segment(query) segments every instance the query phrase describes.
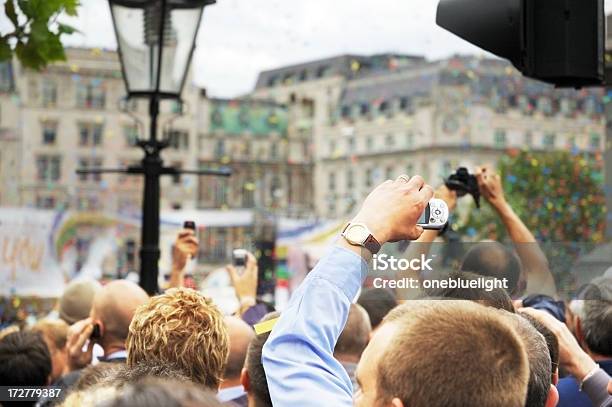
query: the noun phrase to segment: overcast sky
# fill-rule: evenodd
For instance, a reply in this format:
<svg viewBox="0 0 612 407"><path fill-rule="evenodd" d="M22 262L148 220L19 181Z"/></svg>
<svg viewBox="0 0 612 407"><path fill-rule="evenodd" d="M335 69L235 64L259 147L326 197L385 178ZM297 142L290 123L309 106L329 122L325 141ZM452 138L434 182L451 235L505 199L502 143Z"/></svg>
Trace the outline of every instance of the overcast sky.
<svg viewBox="0 0 612 407"><path fill-rule="evenodd" d="M251 90L260 71L319 58L348 53L366 54L386 52L396 52L423 55L431 59L443 57L457 53L484 54L484 52L436 26L434 19L438 0L218 0L216 4L206 8L198 39L194 63L195 83L207 88L210 95L222 97L238 96ZM99 0L82 0L78 20L70 22L83 32L64 41L68 45L116 48L116 42L107 1ZM605 0L607 9L611 8L612 0Z"/></svg>

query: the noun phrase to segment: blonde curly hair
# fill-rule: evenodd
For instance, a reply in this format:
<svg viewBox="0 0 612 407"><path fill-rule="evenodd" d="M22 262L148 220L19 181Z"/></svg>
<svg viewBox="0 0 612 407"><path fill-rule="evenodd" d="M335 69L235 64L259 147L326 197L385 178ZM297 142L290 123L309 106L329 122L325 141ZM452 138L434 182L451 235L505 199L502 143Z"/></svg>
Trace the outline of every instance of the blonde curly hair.
<svg viewBox="0 0 612 407"><path fill-rule="evenodd" d="M127 366L132 367L141 362L163 365L171 364L180 370L194 381L216 390L220 384L229 353L229 339L223 317L218 308L211 301L192 289L176 288L167 290L164 294L153 297L137 309L130 325L126 345L128 355Z"/></svg>

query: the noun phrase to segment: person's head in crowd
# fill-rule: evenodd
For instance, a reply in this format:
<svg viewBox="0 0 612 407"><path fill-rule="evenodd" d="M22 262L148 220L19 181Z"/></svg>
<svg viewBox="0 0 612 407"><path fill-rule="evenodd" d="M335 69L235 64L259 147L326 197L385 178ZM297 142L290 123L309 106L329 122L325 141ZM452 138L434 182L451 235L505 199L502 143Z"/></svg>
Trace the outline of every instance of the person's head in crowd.
<svg viewBox="0 0 612 407"><path fill-rule="evenodd" d="M54 382L63 375L68 372L68 350L66 346L68 331L68 326L66 322L62 320L43 319L39 321L33 326L32 330L41 333L49 350L51 356L52 364L51 382Z"/></svg>
<svg viewBox="0 0 612 407"><path fill-rule="evenodd" d="M612 359L612 320L612 276L605 275L598 278L594 279L584 291L581 312L578 314L576 324L576 336L582 348L595 360Z"/></svg>
<svg viewBox="0 0 612 407"><path fill-rule="evenodd" d="M498 309L502 309L509 312L514 313L514 307L511 299L507 291L501 288L494 287L490 290L477 287L460 287L454 288L437 286L439 287L424 289L424 294L428 297L475 301L483 305ZM488 277L469 272L452 271L447 278L450 280L475 280Z"/></svg>
<svg viewBox="0 0 612 407"><path fill-rule="evenodd" d="M51 356L42 335L38 332L28 331L18 331L5 336L0 342L0 383L4 386L45 386L49 383L52 367Z"/></svg>
<svg viewBox="0 0 612 407"><path fill-rule="evenodd" d="M165 380L157 378L147 378L132 384L128 384L119 391L109 400L102 404L106 407L220 407L221 403L216 399L214 393L204 390L196 384L188 381Z"/></svg>
<svg viewBox="0 0 612 407"><path fill-rule="evenodd" d="M528 320L545 339L548 349L551 362L551 381L553 385L557 385L559 378L559 359L560 355L559 342L555 334L547 327L531 315L522 312L521 316L525 319Z"/></svg>
<svg viewBox="0 0 612 407"><path fill-rule="evenodd" d="M262 349L271 332L266 332L255 336L249 344L245 366L242 372L241 378L241 382L247 394L248 400L248 407L272 407L272 404L262 360ZM279 312L272 312L265 315L260 322L264 322L270 320L281 317Z"/></svg>
<svg viewBox="0 0 612 407"><path fill-rule="evenodd" d="M370 319L372 330L375 330L389 311L396 307L398 303L394 293L384 288L371 288L363 291L359 297L357 303L365 309Z"/></svg>
<svg viewBox="0 0 612 407"><path fill-rule="evenodd" d="M141 287L134 283L126 280L117 280L109 283L96 293L90 315L93 324L99 325L100 338L95 340L103 347L106 356L113 352L125 349L125 342L127 338L130 324L136 310L141 305L147 302L149 298L147 294Z"/></svg>
<svg viewBox="0 0 612 407"><path fill-rule="evenodd" d="M508 279L508 290L510 294L518 294L522 289L523 283L523 279L521 271L521 262L517 255L500 243L492 241L488 242L483 242L473 245L464 256L460 270L474 273L480 275L500 279Z"/></svg>
<svg viewBox="0 0 612 407"><path fill-rule="evenodd" d="M154 297L138 308L130 326L126 344L128 353L127 364L132 367L141 362L160 365L165 364L173 365L195 382L200 383L216 391L222 379L229 352L229 340L226 327L221 312L211 301L192 289L175 288L168 290L163 294Z"/></svg>
<svg viewBox="0 0 612 407"><path fill-rule="evenodd" d="M130 367L123 365L121 369L117 371L113 376L105 377L100 383L103 385L112 385L116 387L122 387L128 384L137 382L146 378L154 377L158 379L188 382L192 380L174 364L157 364L146 362L142 362Z"/></svg>
<svg viewBox="0 0 612 407"><path fill-rule="evenodd" d="M355 396L355 406L424 407L436 406L457 407L462 406L523 407L526 399L529 377L529 366L525 347L512 325L498 310L469 301L438 300L408 301L391 311L374 335L364 351L357 369L357 377L361 389Z"/></svg>
<svg viewBox="0 0 612 407"><path fill-rule="evenodd" d="M18 325L14 324L9 326L8 326L0 330L0 340L4 338L6 336L12 333L21 331L20 330L20 328Z"/></svg>
<svg viewBox="0 0 612 407"><path fill-rule="evenodd" d="M552 382L551 369L552 364L548 347L545 339L530 322L530 321L517 314L506 314L509 319L514 325L516 331L522 340L527 352L529 364L529 380L527 396L525 407L555 407L559 400L559 395L556 388Z"/></svg>
<svg viewBox="0 0 612 407"><path fill-rule="evenodd" d="M254 329L240 318L233 316L227 316L224 318L227 329L229 338L229 355L223 376L223 380L221 383L220 388L239 386L241 373L245 363L248 347L250 342L255 336Z"/></svg>
<svg viewBox="0 0 612 407"><path fill-rule="evenodd" d="M110 385L114 384L116 376L126 369L124 364L114 363L99 363L95 365L90 365L84 368L74 386L71 390L76 391L82 391L100 384L103 383Z"/></svg>
<svg viewBox="0 0 612 407"><path fill-rule="evenodd" d="M364 308L358 304L351 304L347 321L345 326L336 344L334 351L334 357L342 363L358 363L362 353L368 343L371 332L371 326L368 315Z"/></svg>
<svg viewBox="0 0 612 407"><path fill-rule="evenodd" d="M95 406L99 407L101 406L105 406L118 394L119 389L111 385L98 385L89 387L84 390L72 391L67 394L65 400L61 403L61 407L72 407Z"/></svg>
<svg viewBox="0 0 612 407"><path fill-rule="evenodd" d="M78 279L70 282L64 291L59 301L59 317L69 325L71 325L80 320L87 318L90 314L94 298L96 294L102 287L97 281L90 279Z"/></svg>

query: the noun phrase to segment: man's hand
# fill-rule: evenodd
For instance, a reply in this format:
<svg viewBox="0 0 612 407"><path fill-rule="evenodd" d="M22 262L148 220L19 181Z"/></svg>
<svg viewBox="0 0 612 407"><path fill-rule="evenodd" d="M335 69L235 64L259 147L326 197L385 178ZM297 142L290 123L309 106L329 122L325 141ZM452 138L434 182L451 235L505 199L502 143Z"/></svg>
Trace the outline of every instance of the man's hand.
<svg viewBox="0 0 612 407"><path fill-rule="evenodd" d="M247 261L244 269L240 270L236 269L233 265L227 265L226 269L229 275L239 301L241 314L250 307L256 304L256 300L258 279L258 267L256 257L251 253L247 251Z"/></svg>
<svg viewBox="0 0 612 407"><path fill-rule="evenodd" d="M387 242L393 242L403 240L415 240L423 233L423 229L416 224L427 204L433 198L433 188L425 183L422 177L416 176L410 178L406 175L402 175L394 181L389 180L381 184L369 194L358 213L352 222L364 223L381 245Z"/></svg>
<svg viewBox="0 0 612 407"><path fill-rule="evenodd" d="M496 209L500 209L506 205L506 202L500 176L488 166L477 167L475 174L479 187L481 195Z"/></svg>
<svg viewBox="0 0 612 407"><path fill-rule="evenodd" d="M175 270L182 271L185 267L188 260L195 257L198 253L199 243L194 231L190 229L183 229L178 235L173 248L172 258L173 266L173 271Z"/></svg>
<svg viewBox="0 0 612 407"><path fill-rule="evenodd" d="M69 354L68 363L70 371L81 369L90 364L92 357L92 353L94 341L90 339L93 329L93 325L91 317L77 322L70 326L68 330L67 341L67 346ZM89 341L85 351L82 350L87 341Z"/></svg>
<svg viewBox="0 0 612 407"><path fill-rule="evenodd" d="M536 319L554 333L558 340L559 344L559 364L563 367L580 382L583 380L586 375L598 366L581 347L566 325L556 319L545 311L538 310L531 308L521 308L518 313L524 313L529 315Z"/></svg>
<svg viewBox="0 0 612 407"><path fill-rule="evenodd" d="M450 190L446 185L442 185L435 190L435 198L442 199L446 203L448 207L451 213L456 207L457 201L457 196L456 191Z"/></svg>

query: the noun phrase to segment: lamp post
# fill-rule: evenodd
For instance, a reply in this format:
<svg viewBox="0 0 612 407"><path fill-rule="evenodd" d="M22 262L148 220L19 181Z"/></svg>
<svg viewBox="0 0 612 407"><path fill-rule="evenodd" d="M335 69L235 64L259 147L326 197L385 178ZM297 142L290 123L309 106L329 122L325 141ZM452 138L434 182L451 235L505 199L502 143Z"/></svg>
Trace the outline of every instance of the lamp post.
<svg viewBox="0 0 612 407"><path fill-rule="evenodd" d="M198 170L186 171L171 167L164 167L160 152L169 145L168 140L158 140L157 135L158 120L161 99L179 100L195 47L195 41L204 9L208 5L214 4L216 0L109 0L120 60L128 98L149 98L150 129L148 138L138 140L137 145L144 151L144 157L139 165L121 169L76 170L80 173L124 173L145 175L143 198L140 258L140 285L150 294L155 294L158 289L158 281L160 201L160 176L184 174L230 176L230 170Z"/></svg>

